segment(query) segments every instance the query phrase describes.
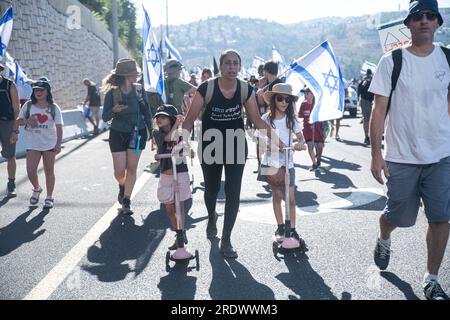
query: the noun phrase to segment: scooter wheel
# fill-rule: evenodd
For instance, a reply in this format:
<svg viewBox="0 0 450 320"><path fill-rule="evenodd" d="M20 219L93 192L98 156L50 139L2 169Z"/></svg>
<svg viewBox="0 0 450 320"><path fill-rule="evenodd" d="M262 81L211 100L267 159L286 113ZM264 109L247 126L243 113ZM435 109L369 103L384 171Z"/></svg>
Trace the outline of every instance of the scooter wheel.
<svg viewBox="0 0 450 320"><path fill-rule="evenodd" d="M196 270L199 271L200 269L199 258L199 254L198 250L195 250L195 254L196 266Z"/></svg>
<svg viewBox="0 0 450 320"><path fill-rule="evenodd" d="M170 252L169 250L166 254L166 271L169 272L170 270Z"/></svg>

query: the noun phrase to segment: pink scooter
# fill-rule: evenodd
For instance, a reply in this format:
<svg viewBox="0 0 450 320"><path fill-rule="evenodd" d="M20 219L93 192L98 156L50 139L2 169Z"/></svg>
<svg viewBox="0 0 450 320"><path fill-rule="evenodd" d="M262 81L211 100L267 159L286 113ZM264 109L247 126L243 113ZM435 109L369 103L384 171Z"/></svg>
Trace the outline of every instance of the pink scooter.
<svg viewBox="0 0 450 320"><path fill-rule="evenodd" d="M273 247L273 251L274 255L278 260L278 253L282 254L295 253L302 254L308 251L306 244L303 239L298 240L291 236L291 224L290 201L290 191L289 193L290 184L289 169L286 169L285 172L285 230L285 235L283 239L278 241L274 238ZM285 159L285 168L289 168L289 159L290 151L295 149L292 147L284 147Z"/></svg>
<svg viewBox="0 0 450 320"><path fill-rule="evenodd" d="M174 147L171 154L163 154L155 155L155 159L158 160L171 158L173 170L174 189L176 212L176 219L177 223L176 238L178 248L172 256L169 250L166 255L166 270L169 271L171 270L170 261L176 262L184 262L196 259L196 269L198 272L200 268L199 259L199 254L198 250L195 250L195 254L190 253L185 246L184 231L184 227L182 223L182 212L180 203L179 184L178 186L176 163L177 165L177 156L179 159L180 147ZM186 156L184 153L182 157Z"/></svg>

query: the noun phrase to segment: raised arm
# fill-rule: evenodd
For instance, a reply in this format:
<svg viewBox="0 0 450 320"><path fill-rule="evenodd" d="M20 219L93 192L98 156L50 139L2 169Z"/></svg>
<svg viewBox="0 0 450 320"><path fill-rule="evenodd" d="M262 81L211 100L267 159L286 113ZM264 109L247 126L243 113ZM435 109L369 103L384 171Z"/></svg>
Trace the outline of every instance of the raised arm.
<svg viewBox="0 0 450 320"><path fill-rule="evenodd" d="M204 99L201 94L197 91L192 101L192 102L182 126L183 129L188 131L191 132L193 128L195 120L197 119L200 113L204 107Z"/></svg>

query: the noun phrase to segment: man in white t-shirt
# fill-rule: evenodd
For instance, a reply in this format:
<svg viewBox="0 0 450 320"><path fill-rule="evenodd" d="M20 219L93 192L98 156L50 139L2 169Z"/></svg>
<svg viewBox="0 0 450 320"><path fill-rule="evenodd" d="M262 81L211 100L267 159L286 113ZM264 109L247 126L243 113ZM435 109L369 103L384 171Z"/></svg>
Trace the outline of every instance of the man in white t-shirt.
<svg viewBox="0 0 450 320"><path fill-rule="evenodd" d="M370 137L372 149L372 174L379 183L384 184L382 174L387 178L387 203L383 214L380 218L380 232L374 253L375 264L383 271L388 267L390 253L390 234L398 227L404 228L413 226L416 221L421 199L424 204L424 209L429 225L427 237L428 258L427 263L427 271L424 278L424 295L429 300L448 300L438 281L438 272L444 256L449 234L450 206L450 112L449 96L450 69L443 49L433 44L435 32L443 22L436 0L418 0L410 2L410 11L403 23L410 29L412 36L411 45L401 49L402 65L397 84L393 92L390 109L388 103L391 92L391 78L393 71L393 62L392 53L386 54L381 60L372 81L369 91L375 94L374 106L370 122ZM381 148L381 141L385 130L385 154L383 158Z"/></svg>

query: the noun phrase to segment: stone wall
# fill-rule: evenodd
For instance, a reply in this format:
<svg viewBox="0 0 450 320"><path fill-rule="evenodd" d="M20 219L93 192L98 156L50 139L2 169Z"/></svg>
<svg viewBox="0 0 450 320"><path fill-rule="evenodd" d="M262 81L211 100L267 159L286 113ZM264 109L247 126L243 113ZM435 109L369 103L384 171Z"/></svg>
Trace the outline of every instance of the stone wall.
<svg viewBox="0 0 450 320"><path fill-rule="evenodd" d="M112 37L110 32L95 17L88 9L75 0L13 0L14 24L12 36L7 50L25 71L30 78L37 79L42 76L46 76L51 80L52 91L55 101L64 109L71 109L84 100L87 91L81 79L88 78L99 84L104 76L108 74L113 68ZM120 57L128 57L129 53L120 45ZM1 15L6 8L5 2L1 0Z"/></svg>

